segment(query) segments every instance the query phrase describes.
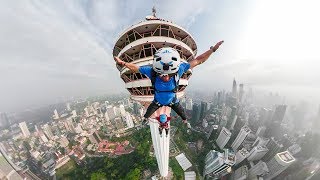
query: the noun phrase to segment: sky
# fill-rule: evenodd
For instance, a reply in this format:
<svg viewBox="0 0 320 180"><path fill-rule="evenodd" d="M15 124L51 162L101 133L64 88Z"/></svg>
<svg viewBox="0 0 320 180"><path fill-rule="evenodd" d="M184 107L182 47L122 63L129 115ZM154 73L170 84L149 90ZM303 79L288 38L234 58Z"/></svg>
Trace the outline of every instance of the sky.
<svg viewBox="0 0 320 180"><path fill-rule="evenodd" d="M112 48L118 37L126 28L143 20L145 16L151 14L152 5L156 5L158 17L170 20L188 30L194 38L198 47L198 53L203 52L220 40L226 40L220 49L203 65L196 68L189 83L188 90L205 90L209 91L225 89L230 90L233 78L249 87L271 91L299 99L308 99L320 105L320 55L318 49L320 40L319 3L315 0L270 0L266 1L248 0L237 1L233 0L177 0L173 1L165 0L161 1L153 0L110 0L106 1L98 0L32 0L28 1L8 0L2 0L0 9L0 112L7 112L64 101L73 97L82 97L126 91L117 71L112 56Z"/></svg>

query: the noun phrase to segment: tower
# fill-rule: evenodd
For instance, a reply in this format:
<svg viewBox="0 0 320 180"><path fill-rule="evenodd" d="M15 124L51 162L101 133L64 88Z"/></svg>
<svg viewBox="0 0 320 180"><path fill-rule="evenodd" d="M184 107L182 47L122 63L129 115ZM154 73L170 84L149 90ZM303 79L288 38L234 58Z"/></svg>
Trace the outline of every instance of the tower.
<svg viewBox="0 0 320 180"><path fill-rule="evenodd" d="M205 162L204 172L203 176L205 177L207 175L212 177L216 177L226 172L227 172L228 169L235 164L236 158L234 152L231 151L225 148L223 153L220 153L214 150L212 150L206 155Z"/></svg>
<svg viewBox="0 0 320 180"><path fill-rule="evenodd" d="M197 52L197 46L192 36L183 28L169 21L161 19L156 16L156 9L152 8L152 15L146 17L146 21L133 25L123 32L118 39L113 49L113 56L116 56L122 59L123 61L133 63L139 66L151 65L153 61L153 54L159 49L163 47L171 47L175 49L179 52L182 61L186 62L193 59ZM145 76L139 73L134 73L125 67L116 66L120 72L120 76L125 84L125 88L131 93L131 99L138 101L142 104L146 105L153 100L153 91L151 81ZM159 136L158 127L158 123L155 116L165 113L170 116L171 109L167 107L163 107L156 111L150 121L150 127L153 145L155 152L161 176L166 177L168 173L169 146L170 134L167 138ZM177 93L177 97L180 98L184 96L184 90L188 84L188 80L191 75L191 69L181 77Z"/></svg>
<svg viewBox="0 0 320 180"><path fill-rule="evenodd" d="M237 97L237 84L235 78L233 81L232 93L232 97Z"/></svg>
<svg viewBox="0 0 320 180"><path fill-rule="evenodd" d="M270 161L266 163L269 170L269 173L263 177L264 179L269 180L273 179L290 166L295 160L295 159L291 154L290 152L286 151L279 153L274 156Z"/></svg>
<svg viewBox="0 0 320 180"><path fill-rule="evenodd" d="M225 145L226 145L229 140L231 136L231 132L229 130L224 127L223 127L216 141L216 142L220 149L223 149Z"/></svg>
<svg viewBox="0 0 320 180"><path fill-rule="evenodd" d="M243 126L240 131L235 140L234 141L231 146L234 151L236 151L245 139L247 136L251 131L249 127L247 126Z"/></svg>
<svg viewBox="0 0 320 180"><path fill-rule="evenodd" d="M19 126L23 134L24 138L28 138L30 136L30 132L27 126L26 122L23 122L19 123Z"/></svg>

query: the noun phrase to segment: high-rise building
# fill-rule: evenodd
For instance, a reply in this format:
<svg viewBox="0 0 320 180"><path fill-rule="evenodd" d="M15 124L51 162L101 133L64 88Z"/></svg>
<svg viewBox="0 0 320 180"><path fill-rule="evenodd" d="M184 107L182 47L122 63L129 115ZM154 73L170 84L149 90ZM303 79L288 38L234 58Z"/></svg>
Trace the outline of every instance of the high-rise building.
<svg viewBox="0 0 320 180"><path fill-rule="evenodd" d="M137 102L134 102L133 105L133 112L135 115L139 115L139 107Z"/></svg>
<svg viewBox="0 0 320 180"><path fill-rule="evenodd" d="M200 113L200 120L203 120L205 117L207 112L208 104L207 102L201 102Z"/></svg>
<svg viewBox="0 0 320 180"><path fill-rule="evenodd" d="M66 104L67 110L67 111L71 111L71 107L70 103L68 103Z"/></svg>
<svg viewBox="0 0 320 180"><path fill-rule="evenodd" d="M94 144L99 144L100 141L101 143L101 138L98 133L99 132L95 131L93 132L89 134L88 133L88 137L91 143Z"/></svg>
<svg viewBox="0 0 320 180"><path fill-rule="evenodd" d="M126 121L127 128L133 128L134 126L134 124L130 113L127 112L125 117L125 121Z"/></svg>
<svg viewBox="0 0 320 180"><path fill-rule="evenodd" d="M247 136L251 131L249 127L247 126L243 126L240 131L235 140L234 141L231 146L234 151L236 151L245 139Z"/></svg>
<svg viewBox="0 0 320 180"><path fill-rule="evenodd" d="M260 176L265 176L269 171L268 167L265 162L261 161L258 162L258 163L252 166L249 170L249 179L257 179L257 176L262 177Z"/></svg>
<svg viewBox="0 0 320 180"><path fill-rule="evenodd" d="M64 121L64 125L67 131L73 133L75 133L75 128L74 123L72 118L69 118Z"/></svg>
<svg viewBox="0 0 320 180"><path fill-rule="evenodd" d="M300 152L301 150L301 146L298 144L294 144L291 146L287 148L289 149L287 149L293 156Z"/></svg>
<svg viewBox="0 0 320 180"><path fill-rule="evenodd" d="M27 126L26 122L23 122L19 123L19 126L23 134L24 138L28 138L30 136L30 132Z"/></svg>
<svg viewBox="0 0 320 180"><path fill-rule="evenodd" d="M247 157L249 153L246 148L244 148L240 149L238 152L237 150L236 157L236 161L235 165L237 165L247 158Z"/></svg>
<svg viewBox="0 0 320 180"><path fill-rule="evenodd" d="M49 125L47 124L45 124L42 128L45 134L48 138L49 139L51 139L52 140L54 136L54 134L53 134L51 129Z"/></svg>
<svg viewBox="0 0 320 180"><path fill-rule="evenodd" d="M203 129L204 128L208 127L208 123L206 119L203 119L202 124Z"/></svg>
<svg viewBox="0 0 320 180"><path fill-rule="evenodd" d="M236 169L235 172L231 175L230 180L247 180L248 178L248 168L245 164L244 166L242 166Z"/></svg>
<svg viewBox="0 0 320 180"><path fill-rule="evenodd" d="M216 141L216 142L220 149L223 149L229 140L231 136L231 132L227 129L223 127Z"/></svg>
<svg viewBox="0 0 320 180"><path fill-rule="evenodd" d="M228 149L224 149L224 152L222 153L212 150L206 155L205 161L205 165L204 172L203 176L216 177L220 175L225 173L229 168L235 164L236 158L234 152Z"/></svg>
<svg viewBox="0 0 320 180"><path fill-rule="evenodd" d="M195 57L197 52L197 46L191 34L181 27L171 22L156 17L156 11L154 7L152 16L147 16L145 21L139 23L131 26L122 33L115 43L113 50L113 56L119 57L125 62L129 62L141 66L151 65L154 57L153 56L157 50L163 47L171 47L177 50L183 62L187 62ZM127 68L117 65L117 67L120 72L120 77L125 83L126 89L131 93L131 99L145 103L146 102L151 102L154 97L154 91L150 80L144 75L133 72ZM157 121L150 120L149 122L153 145L161 176L165 177L168 173L169 147L170 138L160 138L158 130L159 125ZM176 94L178 99L185 95L184 90L188 84L188 80L192 74L190 70L183 75L179 81L179 87ZM163 107L158 110L159 112L167 107ZM169 114L171 109L169 108Z"/></svg>
<svg viewBox="0 0 320 180"><path fill-rule="evenodd" d="M275 138L272 137L268 142L266 145L266 146L268 150L268 151L264 157L261 159L265 162L268 162L269 161L278 153L279 153L283 146L283 145L276 141Z"/></svg>
<svg viewBox="0 0 320 180"><path fill-rule="evenodd" d="M263 137L265 133L266 129L266 127L264 126L260 126L256 132L256 136L259 137Z"/></svg>
<svg viewBox="0 0 320 180"><path fill-rule="evenodd" d="M262 137L259 137L259 135L255 141L252 146L254 147L255 146L266 146L270 139Z"/></svg>
<svg viewBox="0 0 320 180"><path fill-rule="evenodd" d="M239 94L238 101L241 102L242 102L243 98L242 100L244 93L244 86L245 85L241 84L239 86Z"/></svg>
<svg viewBox="0 0 320 180"><path fill-rule="evenodd" d="M72 116L73 118L77 117L77 115L76 110L73 110L72 112Z"/></svg>
<svg viewBox="0 0 320 180"><path fill-rule="evenodd" d="M261 159L268 151L267 147L265 146L254 146L249 153L247 159L249 161L257 161Z"/></svg>
<svg viewBox="0 0 320 180"><path fill-rule="evenodd" d="M121 116L126 116L126 114L127 114L125 110L124 105L120 105L119 108Z"/></svg>
<svg viewBox="0 0 320 180"><path fill-rule="evenodd" d="M110 105L111 106L107 106L107 110L106 108L108 115L109 119L111 120L115 118L116 116L115 108L114 107Z"/></svg>
<svg viewBox="0 0 320 180"><path fill-rule="evenodd" d="M187 98L186 105L186 110L192 111L193 103L192 99L190 97L188 100Z"/></svg>
<svg viewBox="0 0 320 180"><path fill-rule="evenodd" d="M271 109L263 108L261 108L259 112L259 121L260 123L265 125L266 124L270 122L272 118L273 112Z"/></svg>
<svg viewBox="0 0 320 180"><path fill-rule="evenodd" d="M193 104L192 117L193 122L197 123L200 119L200 108L198 104Z"/></svg>
<svg viewBox="0 0 320 180"><path fill-rule="evenodd" d="M233 81L232 93L232 97L237 97L237 84L235 78Z"/></svg>
<svg viewBox="0 0 320 180"><path fill-rule="evenodd" d="M228 116L228 121L226 127L227 125L227 128L231 130L231 128L232 130L234 125L235 125L237 117L236 112L237 114L237 108L238 107L234 106L232 107L231 108L231 112L229 118Z"/></svg>
<svg viewBox="0 0 320 180"><path fill-rule="evenodd" d="M291 153L287 151L283 151L285 152L278 153L269 161L266 163L269 170L269 173L262 177L265 178L263 179L269 180L273 179L290 166L295 160L295 159L291 154Z"/></svg>
<svg viewBox="0 0 320 180"><path fill-rule="evenodd" d="M84 109L86 117L89 117L90 115L90 111L88 107L85 107Z"/></svg>
<svg viewBox="0 0 320 180"><path fill-rule="evenodd" d="M55 109L54 112L54 119L59 119L60 116L59 115L57 109Z"/></svg>

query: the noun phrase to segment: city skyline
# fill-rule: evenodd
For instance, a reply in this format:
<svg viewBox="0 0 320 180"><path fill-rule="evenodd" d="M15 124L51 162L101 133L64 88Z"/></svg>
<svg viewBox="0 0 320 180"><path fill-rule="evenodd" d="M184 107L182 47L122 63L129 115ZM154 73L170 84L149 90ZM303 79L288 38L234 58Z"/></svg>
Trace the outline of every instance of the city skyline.
<svg viewBox="0 0 320 180"><path fill-rule="evenodd" d="M319 39L318 31L319 27L312 23L319 13L315 8L318 2L281 1L256 2L252 0L241 2L226 1L222 2L206 1L195 1L192 7L181 1L159 3L158 1L126 1L119 3L117 1L80 3L75 1L65 2L57 2L41 1L19 3L12 1L5 2L1 9L0 22L7 25L0 29L1 45L1 80L3 88L0 92L1 102L0 106L1 112L20 110L33 106L45 105L63 101L72 97L96 95L110 93L115 86L120 92L126 92L123 84L119 78L109 78L117 75L112 58L112 46L119 33L132 24L143 20L145 16L151 13L151 8L154 4L158 11L158 16L176 23L187 29L194 37L198 45L199 52L202 52L219 40L224 39L226 43L201 69L194 72L195 76L190 79L190 85L187 90L202 90L204 86L210 90L228 89L230 80L236 77L246 87L250 86L259 90L264 89L268 91L277 92L289 98L305 99L319 102L318 92L319 88L317 81L320 75L316 68L318 64L319 55L316 50L316 43ZM213 82L206 86L203 79L209 79ZM175 11L174 7L179 7L185 11ZM282 13L282 8L286 9L286 13Z"/></svg>

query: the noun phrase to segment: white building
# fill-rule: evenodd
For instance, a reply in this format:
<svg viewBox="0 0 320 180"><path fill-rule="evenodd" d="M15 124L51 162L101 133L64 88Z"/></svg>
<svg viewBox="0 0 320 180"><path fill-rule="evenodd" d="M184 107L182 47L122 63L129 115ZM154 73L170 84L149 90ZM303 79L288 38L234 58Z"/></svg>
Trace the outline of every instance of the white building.
<svg viewBox="0 0 320 180"><path fill-rule="evenodd" d="M236 151L245 139L247 136L251 131L249 127L245 125L245 126L242 127L239 133L234 141L231 146L234 151Z"/></svg>
<svg viewBox="0 0 320 180"><path fill-rule="evenodd" d="M126 116L126 113L124 105L120 105L119 108L121 116Z"/></svg>
<svg viewBox="0 0 320 180"><path fill-rule="evenodd" d="M216 142L220 149L223 149L225 145L226 145L229 140L231 136L231 132L229 130L224 127L223 127L216 141Z"/></svg>
<svg viewBox="0 0 320 180"><path fill-rule="evenodd" d="M224 149L224 153L220 153L214 150L211 150L206 156L205 161L205 165L203 177L207 175L213 177L219 176L221 174L226 173L226 172L229 168L235 164L236 159L235 154L231 151L227 149Z"/></svg>
<svg viewBox="0 0 320 180"><path fill-rule="evenodd" d="M268 150L266 146L254 146L251 150L247 158L249 162L250 161L256 161L261 159L268 151Z"/></svg>
<svg viewBox="0 0 320 180"><path fill-rule="evenodd" d="M71 108L70 103L67 103L66 106L68 111L71 111Z"/></svg>
<svg viewBox="0 0 320 180"><path fill-rule="evenodd" d="M30 135L30 131L28 129L26 122L23 122L19 123L19 126L23 134L24 138L28 138Z"/></svg>
<svg viewBox="0 0 320 180"><path fill-rule="evenodd" d="M90 112L88 107L85 107L84 109L86 117L89 117L90 116Z"/></svg>
<svg viewBox="0 0 320 180"><path fill-rule="evenodd" d="M182 153L180 154L175 157L181 167L184 171L191 167L192 166L191 162L187 159L184 153Z"/></svg>
<svg viewBox="0 0 320 180"><path fill-rule="evenodd" d="M48 140L44 133L43 132L39 132L39 136L43 143L44 141L44 143L48 142Z"/></svg>
<svg viewBox="0 0 320 180"><path fill-rule="evenodd" d="M125 121L126 121L127 128L133 128L134 126L134 125L131 114L127 112L125 117Z"/></svg>
<svg viewBox="0 0 320 180"><path fill-rule="evenodd" d="M111 106L107 106L107 108L106 108L108 116L110 120L114 119L116 116L116 114L115 107L114 107L110 105Z"/></svg>
<svg viewBox="0 0 320 180"><path fill-rule="evenodd" d="M54 113L54 119L59 119L59 115L57 110L55 108Z"/></svg>
<svg viewBox="0 0 320 180"><path fill-rule="evenodd" d="M77 115L76 110L73 110L72 112L72 116L73 118L77 117Z"/></svg>
<svg viewBox="0 0 320 180"><path fill-rule="evenodd" d="M190 97L188 100L187 98L186 105L186 109L190 111L192 111L193 103L192 99Z"/></svg>
<svg viewBox="0 0 320 180"><path fill-rule="evenodd" d="M52 140L54 137L54 136L50 127L48 124L45 124L42 128L45 134L48 138L48 139Z"/></svg>
<svg viewBox="0 0 320 180"><path fill-rule="evenodd" d="M269 173L262 177L266 180L270 180L276 177L277 176L291 165L295 160L295 159L291 154L289 151L283 151L285 152L278 153L268 162L266 163L269 170Z"/></svg>

